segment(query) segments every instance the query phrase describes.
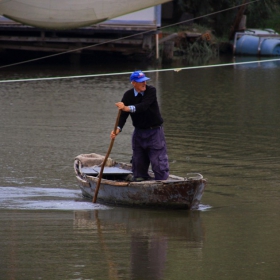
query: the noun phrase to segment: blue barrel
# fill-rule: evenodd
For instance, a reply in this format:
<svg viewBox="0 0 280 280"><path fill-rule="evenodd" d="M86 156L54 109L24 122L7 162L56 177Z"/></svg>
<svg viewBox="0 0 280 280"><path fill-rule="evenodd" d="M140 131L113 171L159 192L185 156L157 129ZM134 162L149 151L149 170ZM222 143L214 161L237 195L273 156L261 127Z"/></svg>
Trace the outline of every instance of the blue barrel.
<svg viewBox="0 0 280 280"><path fill-rule="evenodd" d="M262 43L261 48L261 50L260 54L263 55L270 56L268 55L275 56L279 56L280 54L280 39L265 39Z"/></svg>
<svg viewBox="0 0 280 280"><path fill-rule="evenodd" d="M276 56L280 55L280 37L279 39L269 38L261 38L257 36L247 35L243 36L237 40L236 45L235 53L237 54L250 55L255 55L272 56ZM261 40L260 49L260 54L258 50L260 40Z"/></svg>
<svg viewBox="0 0 280 280"><path fill-rule="evenodd" d="M248 35L244 35L236 41L236 48L235 53L238 54L253 55L257 55L258 53L258 51L259 37Z"/></svg>

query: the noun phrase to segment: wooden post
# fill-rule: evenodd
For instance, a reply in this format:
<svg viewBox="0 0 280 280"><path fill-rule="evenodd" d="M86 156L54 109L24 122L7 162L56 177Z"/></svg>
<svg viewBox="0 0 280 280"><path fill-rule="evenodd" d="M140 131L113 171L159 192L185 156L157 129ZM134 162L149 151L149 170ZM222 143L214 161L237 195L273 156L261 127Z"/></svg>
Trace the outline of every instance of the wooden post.
<svg viewBox="0 0 280 280"><path fill-rule="evenodd" d="M229 38L229 40L233 40L234 38L235 32L237 32L239 28L240 24L241 21L247 6L246 3L247 5L247 0L243 0L243 5L239 9L234 22L232 27L231 28Z"/></svg>
<svg viewBox="0 0 280 280"><path fill-rule="evenodd" d="M159 60L159 34L157 33L155 34L156 38L156 60Z"/></svg>

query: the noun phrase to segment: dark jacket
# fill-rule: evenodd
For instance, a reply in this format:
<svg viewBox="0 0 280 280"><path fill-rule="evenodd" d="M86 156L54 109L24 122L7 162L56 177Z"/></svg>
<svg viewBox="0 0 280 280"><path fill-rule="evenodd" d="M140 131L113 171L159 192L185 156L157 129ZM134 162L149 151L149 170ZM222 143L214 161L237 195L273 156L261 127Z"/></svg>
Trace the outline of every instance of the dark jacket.
<svg viewBox="0 0 280 280"><path fill-rule="evenodd" d="M134 88L131 89L125 92L121 101L123 102L125 106L134 105L136 109L135 113L126 112L122 111L119 122L119 127L122 129L126 121L128 116L130 115L132 120L133 126L136 128L146 129L157 126L162 125L163 121L160 112L157 100L156 92L156 88L152 86L147 85L146 90L143 97L139 96L135 97L134 92Z"/></svg>

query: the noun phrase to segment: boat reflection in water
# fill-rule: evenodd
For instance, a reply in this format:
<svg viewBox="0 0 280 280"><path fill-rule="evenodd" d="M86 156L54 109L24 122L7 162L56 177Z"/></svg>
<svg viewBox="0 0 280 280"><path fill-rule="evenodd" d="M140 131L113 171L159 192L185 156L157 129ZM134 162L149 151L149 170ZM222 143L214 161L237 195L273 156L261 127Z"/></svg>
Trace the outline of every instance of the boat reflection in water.
<svg viewBox="0 0 280 280"><path fill-rule="evenodd" d="M238 63L234 65L235 70L236 69L243 69L262 68L278 68L280 65L280 59L279 57L275 58L263 58L256 56L236 56L235 55L233 63Z"/></svg>
<svg viewBox="0 0 280 280"><path fill-rule="evenodd" d="M90 231L91 237L97 243L93 248L99 248L99 255L103 254L107 256L108 273L112 274L112 267L114 267L115 274L117 275L119 270L123 270L125 267L116 267L119 265L117 254L121 254L122 259L127 258L126 266L130 274L130 279L162 279L167 259L167 255L176 252L178 244L180 249L187 250L199 257L201 256L201 251L205 235L199 211L168 212L168 216L165 211L150 211L121 208L116 208L112 210L78 211L74 213L74 229L77 229L81 238Z"/></svg>

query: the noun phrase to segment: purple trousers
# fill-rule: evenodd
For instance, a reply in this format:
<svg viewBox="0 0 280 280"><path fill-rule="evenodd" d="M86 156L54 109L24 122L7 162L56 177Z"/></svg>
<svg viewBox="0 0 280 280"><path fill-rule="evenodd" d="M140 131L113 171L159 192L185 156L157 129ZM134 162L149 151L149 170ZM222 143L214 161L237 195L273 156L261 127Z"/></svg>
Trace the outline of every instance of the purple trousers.
<svg viewBox="0 0 280 280"><path fill-rule="evenodd" d="M133 174L135 178L140 177L145 178L149 178L148 171L150 163L155 176L155 180L166 180L169 175L169 166L166 145L163 127L159 127L152 129L141 129L135 128L132 137L132 145L133 153L132 164L132 168Z"/></svg>

